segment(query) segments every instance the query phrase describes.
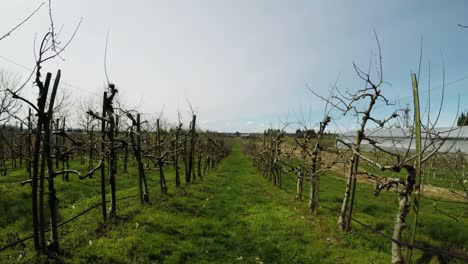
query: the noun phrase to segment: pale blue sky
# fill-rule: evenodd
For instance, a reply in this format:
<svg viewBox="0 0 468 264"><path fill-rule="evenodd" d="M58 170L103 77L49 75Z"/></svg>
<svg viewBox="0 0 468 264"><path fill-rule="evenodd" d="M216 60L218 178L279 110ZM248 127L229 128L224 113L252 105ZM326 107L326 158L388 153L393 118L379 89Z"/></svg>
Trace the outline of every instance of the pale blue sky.
<svg viewBox="0 0 468 264"><path fill-rule="evenodd" d="M384 88L387 98L399 98L402 105L410 101L410 72L418 67L420 37L424 40L424 55L420 89L427 90L427 63L431 62L433 93L440 93L438 88L442 83L442 56L445 62L447 82L458 81L447 86L446 101L440 125L450 125L455 115L457 96L461 95L463 110L467 102L468 70L468 30L457 27L457 23L468 24L468 1L270 1L176 1L120 1L62 0L53 2L55 21L57 25L65 24L64 33L70 34L81 16L84 20L76 38L63 56L66 61L56 61L46 65L46 69L54 72L59 66L63 71L63 78L67 83L80 88L72 92L73 101L85 97L95 97L103 92L105 82L103 59L106 31L110 28L108 65L111 81L116 83L126 104L139 107L142 112L158 112L164 107L165 116L173 121L176 117L178 104L183 109L187 109L186 98L190 100L199 114L200 126L205 129L224 131L260 131L271 125L277 128L283 120L295 121L298 109L312 109L311 123L315 123L321 120L323 104L305 88L306 82L319 93L326 94L330 84L340 75L338 86L343 89L360 89L363 83L353 74L352 61L366 67L371 50L376 51L373 30L377 31L382 47L384 79L393 86ZM32 55L34 34L42 35L48 28L47 8L43 8L35 17L7 39L0 42L0 55L21 65L32 68L35 62ZM16 0L0 2L0 33L6 32L42 1ZM0 58L0 66L26 76L27 70ZM354 120L341 118L337 122L343 130L354 127Z"/></svg>

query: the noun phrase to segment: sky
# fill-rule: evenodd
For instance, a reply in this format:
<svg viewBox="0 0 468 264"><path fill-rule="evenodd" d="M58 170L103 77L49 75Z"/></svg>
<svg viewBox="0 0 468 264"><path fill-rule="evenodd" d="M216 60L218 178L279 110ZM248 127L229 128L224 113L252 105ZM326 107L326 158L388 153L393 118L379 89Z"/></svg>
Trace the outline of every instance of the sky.
<svg viewBox="0 0 468 264"><path fill-rule="evenodd" d="M445 90L441 115L438 126L451 126L459 108L465 111L468 98L468 31L456 25L468 23L468 1L442 1L429 0L413 1L377 1L373 0L309 1L244 0L232 1L207 0L191 1L174 0L160 1L153 0L121 1L62 0L52 2L53 17L56 28L64 25L61 35L63 41L69 39L81 17L82 22L75 37L60 58L44 64L44 70L54 72L62 68L62 88L67 89L67 104L75 110L83 102L99 102L106 85L104 66L104 54L107 32L109 32L107 67L109 78L119 88L119 98L127 107L137 109L150 119L162 112L168 122L176 122L179 108L186 120L189 115L189 101L197 115L198 125L203 129L221 131L260 132L267 128L281 128L284 123L290 123L289 129L294 131L297 120L304 120L313 128L324 116L324 102L309 91L306 84L317 93L326 96L332 84L336 83L340 90L356 91L364 86L354 71L353 62L367 70L371 58L375 62L378 49L373 31L377 33L381 45L384 81L383 94L391 101L402 107L411 102L411 72L418 72L421 43L423 51L420 84L423 109L427 109L429 93L431 97L431 109L438 109L442 96L441 89L445 74ZM40 39L49 29L48 1L39 12L9 37L0 42L0 67L25 80L34 65L34 37ZM0 1L0 34L5 33L33 11L42 2L33 0ZM343 131L355 128L356 118L342 115L335 110L331 129ZM382 116L396 108L378 106L375 113L377 117ZM24 89L24 96L35 98L35 88Z"/></svg>

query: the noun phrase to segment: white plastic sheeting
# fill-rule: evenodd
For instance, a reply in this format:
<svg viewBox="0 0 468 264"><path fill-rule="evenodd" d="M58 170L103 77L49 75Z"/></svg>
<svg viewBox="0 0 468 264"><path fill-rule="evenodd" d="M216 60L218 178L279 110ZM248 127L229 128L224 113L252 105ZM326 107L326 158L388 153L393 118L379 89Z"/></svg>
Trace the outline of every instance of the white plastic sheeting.
<svg viewBox="0 0 468 264"><path fill-rule="evenodd" d="M442 144L439 150L441 152L453 152L460 151L468 155L468 127L456 127L452 128L448 127L440 127L428 131L424 130L422 132L422 140L423 148L427 146L429 151L439 147ZM379 129L366 130L364 134L369 138L377 142L377 146L381 147L385 149L399 151L408 149L408 147L413 150L415 149L415 144L411 129L403 128L377 128ZM354 143L356 136L356 131L349 131L340 136L342 140L348 143ZM373 148L366 139L360 145L364 148Z"/></svg>

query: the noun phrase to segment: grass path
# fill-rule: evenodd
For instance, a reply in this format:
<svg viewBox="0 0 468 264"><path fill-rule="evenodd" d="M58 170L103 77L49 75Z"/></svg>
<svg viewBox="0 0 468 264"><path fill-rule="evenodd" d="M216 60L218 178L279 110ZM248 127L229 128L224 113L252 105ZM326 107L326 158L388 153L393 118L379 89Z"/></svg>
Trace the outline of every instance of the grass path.
<svg viewBox="0 0 468 264"><path fill-rule="evenodd" d="M138 207L131 207L124 209L129 219L121 228L110 230L91 247L87 246L76 251L75 262L98 261L156 263L276 263L332 263L343 262L338 254L321 239L309 221L299 213L304 210L295 209L290 195L272 186L256 173L246 156L241 152L239 144L235 144L231 154L224 160L219 168L200 183L194 184L183 190L179 191L167 200L153 207L144 208ZM111 243L115 246L111 249L107 243Z"/></svg>
<svg viewBox="0 0 468 264"><path fill-rule="evenodd" d="M172 263L318 263L325 259L332 264L337 262L332 258L327 258L328 252L327 245L319 240L319 236L313 232L310 223L294 209L288 194L281 192L257 175L246 156L242 153L237 143L230 156L225 159L220 167L202 183L193 185L159 206L157 214L140 213L131 220L139 224L139 230L146 230L140 234L143 242L130 255L139 255L131 261L145 260Z"/></svg>
<svg viewBox="0 0 468 264"><path fill-rule="evenodd" d="M290 196L274 187L257 175L246 156L241 152L238 144L233 147L232 153L224 162L214 176L208 179L209 183L206 190L206 198L198 213L200 217L193 222L198 230L190 235L196 235L199 231L203 235L195 239L199 251L204 251L206 255L196 255L201 258L193 262L201 260L225 262L240 262L253 263L257 262L272 263L276 262L281 263L317 263L327 255L326 245L317 240L318 236L311 231L311 227L308 221L296 211L292 205Z"/></svg>
<svg viewBox="0 0 468 264"><path fill-rule="evenodd" d="M57 259L59 263L260 263L387 263L390 259L390 242L355 225L355 231L344 235L336 229L336 212L320 210L320 216L312 223L308 218L306 203L294 201L295 177L285 175L282 189L275 187L258 174L247 157L241 152L240 141L236 141L231 153L215 171L211 172L201 181L179 188L169 185L169 195L161 195L158 190L156 172L150 171L150 199L153 204L141 207L137 199L121 200L117 205L119 218L110 224L102 226L99 210L92 211L60 229L62 254ZM432 247L445 248L454 245L461 248L466 247L466 221L459 224L439 214L434 214L429 206L424 206L424 216L421 220L421 229L417 239L418 243ZM392 233L395 205L391 194L383 195L377 199L368 185L359 185L359 198L356 204L356 217L388 234ZM59 211L64 220L98 201L98 186L95 181L77 182L71 188L66 182L61 185L60 197L64 202ZM23 234L31 234L29 220L20 217L29 211L27 190L15 189L9 199L1 200L6 209L10 203L18 206L9 209L11 216L21 220L9 224L4 230L24 230ZM336 209L340 204L345 182L332 175L324 175L321 179L320 199L322 204ZM28 241L25 245L0 253L0 263L43 263L47 259L37 260L32 249L32 242ZM118 197L133 195L137 193L135 173L130 171L128 175L118 175ZM416 252L415 259L424 264L437 257ZM460 210L459 205L444 205L455 213ZM173 172L168 168L167 178L173 183ZM305 193L309 190L306 184Z"/></svg>
<svg viewBox="0 0 468 264"><path fill-rule="evenodd" d="M295 203L293 194L273 186L258 174L247 157L241 151L240 142L236 141L231 153L221 164L217 170L209 174L202 181L177 189L171 188L168 196L161 196L155 187L149 195L154 204L142 207L136 200L128 200L118 203L118 214L121 220L103 228L100 224L100 215L98 210L61 229L61 246L66 253L58 259L68 263L269 263L355 263L360 260L369 263L388 263L388 254L373 250L369 252L355 249L347 243L339 241L328 224L313 223L307 219L307 211L304 203ZM121 190L120 197L136 193L136 186ZM18 253L13 250L3 260L17 260ZM29 262L35 258L32 252L25 255L21 262Z"/></svg>

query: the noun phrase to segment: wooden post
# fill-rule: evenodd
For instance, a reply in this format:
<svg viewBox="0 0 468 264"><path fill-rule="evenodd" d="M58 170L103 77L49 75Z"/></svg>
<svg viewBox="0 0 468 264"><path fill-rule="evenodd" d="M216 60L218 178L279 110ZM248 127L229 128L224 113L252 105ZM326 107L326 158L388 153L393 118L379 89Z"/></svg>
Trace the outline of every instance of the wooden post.
<svg viewBox="0 0 468 264"><path fill-rule="evenodd" d="M129 157L128 148L128 144L129 143L125 142L123 147L124 149L124 158L123 165L124 173L127 173L128 171L128 155ZM125 134L125 138L129 138L129 135L127 131ZM141 137L140 140L141 142Z"/></svg>
<svg viewBox="0 0 468 264"><path fill-rule="evenodd" d="M190 178L192 175L193 166L194 160L194 153L195 137L196 119L196 115L193 115L193 118L191 123L191 127L190 146L190 150L188 160L188 182L190 182Z"/></svg>
<svg viewBox="0 0 468 264"><path fill-rule="evenodd" d="M147 182L145 174L144 167L142 159L141 136L141 119L140 114L137 114L136 127L137 131L136 146L133 146L138 165L139 177L139 187L141 204L147 203L149 202L149 198ZM131 135L133 143L134 145L134 137L135 136Z"/></svg>
<svg viewBox="0 0 468 264"><path fill-rule="evenodd" d="M173 149L174 161L175 173L175 177L176 187L179 187L181 183L180 179L179 162L179 153L180 141L179 137L181 129L181 125L180 122L176 130L176 135L174 144Z"/></svg>
<svg viewBox="0 0 468 264"><path fill-rule="evenodd" d="M47 112L45 125L44 130L45 134L44 147L45 157L47 162L48 174L48 198L50 214L51 234L51 242L49 245L49 249L56 252L59 248L58 229L58 224L57 220L58 208L55 188L54 185L54 179L55 175L53 166L53 162L51 154L51 139L52 135L51 130L51 119L53 111L54 102L56 95L57 90L61 75L61 70L58 70L56 76L50 99L48 112Z"/></svg>
<svg viewBox="0 0 468 264"><path fill-rule="evenodd" d="M1 173L0 175L5 176L6 176L7 172L7 169L5 161L6 159L5 149L3 143L3 134L5 129L5 125L4 124L0 130L0 154L1 162L0 160L1 166Z"/></svg>
<svg viewBox="0 0 468 264"><path fill-rule="evenodd" d="M60 146L58 138L56 141L55 148L55 153L56 169L59 169L59 162L61 157L60 156ZM58 133L59 129L60 131L59 126L60 120L61 119L57 118L55 124L55 129Z"/></svg>
<svg viewBox="0 0 468 264"><path fill-rule="evenodd" d="M136 148L135 155L137 159L138 164L139 176L139 189L140 201L142 205L144 204L145 200L144 201L143 190L143 183L141 159L141 144L140 125L140 114L137 114L136 126L137 132ZM126 166L126 161L125 164L125 168Z"/></svg>
<svg viewBox="0 0 468 264"><path fill-rule="evenodd" d="M188 167L188 150L187 146L188 134L186 131L184 134L184 140L183 144L184 149L183 153L185 173L185 179L186 183L189 183L190 181L190 175Z"/></svg>
<svg viewBox="0 0 468 264"><path fill-rule="evenodd" d="M39 161L40 159L42 135L44 119L45 118L44 113L45 106L47 99L48 89L51 77L49 72L46 77L45 84L40 81L38 82L39 87L38 108L38 118L37 125L35 131L35 137L33 158L32 169L32 200L33 222L33 235L34 245L37 252L41 252L45 253L45 245L41 243L44 230L40 225L39 214L43 210L43 206L38 205L38 199L39 165ZM43 180L42 174L41 179Z"/></svg>
<svg viewBox="0 0 468 264"><path fill-rule="evenodd" d="M157 136L158 156L158 161L157 159L159 169L160 179L160 185L161 191L163 194L167 194L167 186L164 174L163 167L164 164L163 159L164 158L163 156L161 139L161 135L160 124L159 119L157 119Z"/></svg>
<svg viewBox="0 0 468 264"><path fill-rule="evenodd" d="M32 177L32 148L31 150L32 144L32 127L31 112L31 108L29 108L28 111L28 126L27 149L28 159L27 170L30 180Z"/></svg>
<svg viewBox="0 0 468 264"><path fill-rule="evenodd" d="M105 180L106 168L106 159L105 140L106 128L106 124L105 120L101 120L101 169L100 167L101 175L101 206L103 218L103 222L107 220L106 201L106 190L105 186L106 182ZM106 110L107 92L104 92L103 97L103 101L102 118L104 119L106 116Z"/></svg>
<svg viewBox="0 0 468 264"><path fill-rule="evenodd" d="M23 123L20 123L20 136L19 153L19 163L20 167L22 167L23 161L23 144L24 140L23 129Z"/></svg>
<svg viewBox="0 0 468 264"><path fill-rule="evenodd" d="M89 156L89 162L88 160L89 165L88 168L90 172L93 169L94 165L94 150L95 146L94 139L94 125L91 125L91 127L89 133L90 139ZM92 176L93 175L89 176L92 177Z"/></svg>
<svg viewBox="0 0 468 264"><path fill-rule="evenodd" d="M65 147L66 144L65 139L65 130L66 120L64 116L62 121L61 136L61 146ZM65 157L65 154L62 158L62 170L69 169L69 162L68 153ZM69 174L68 172L63 174L63 179L67 181L68 183L69 179ZM66 165L66 169L65 167Z"/></svg>
<svg viewBox="0 0 468 264"><path fill-rule="evenodd" d="M419 100L418 81L416 76L413 72L412 77L412 87L414 103L414 123L415 127L416 147L416 154L418 155L415 161L415 182L413 194L413 208L414 214L411 228L410 245L414 244L418 219L419 211L420 200L421 182L421 174L422 150L421 131L420 108ZM407 263L411 263L412 252L412 248L410 246L407 253Z"/></svg>
<svg viewBox="0 0 468 264"><path fill-rule="evenodd" d="M117 91L109 84L112 95L107 99L106 105L106 109L109 122L108 131L107 135L109 140L109 173L108 171L109 176L110 192L111 196L110 201L110 206L108 214L109 217L114 217L116 214L116 184L115 179L117 171L116 162L117 157L115 141L115 135L116 131L115 122L115 117L114 110L112 105L112 101Z"/></svg>
<svg viewBox="0 0 468 264"><path fill-rule="evenodd" d="M202 150L203 150L201 141L198 141L198 150L197 167L197 175L201 180L202 176L202 161L201 163L202 157Z"/></svg>
<svg viewBox="0 0 468 264"><path fill-rule="evenodd" d="M116 116L115 117L115 136L113 137L118 138L119 132L119 123L120 119L118 115ZM119 160L119 154L117 150L116 153L116 158L115 163L117 167L118 158Z"/></svg>

